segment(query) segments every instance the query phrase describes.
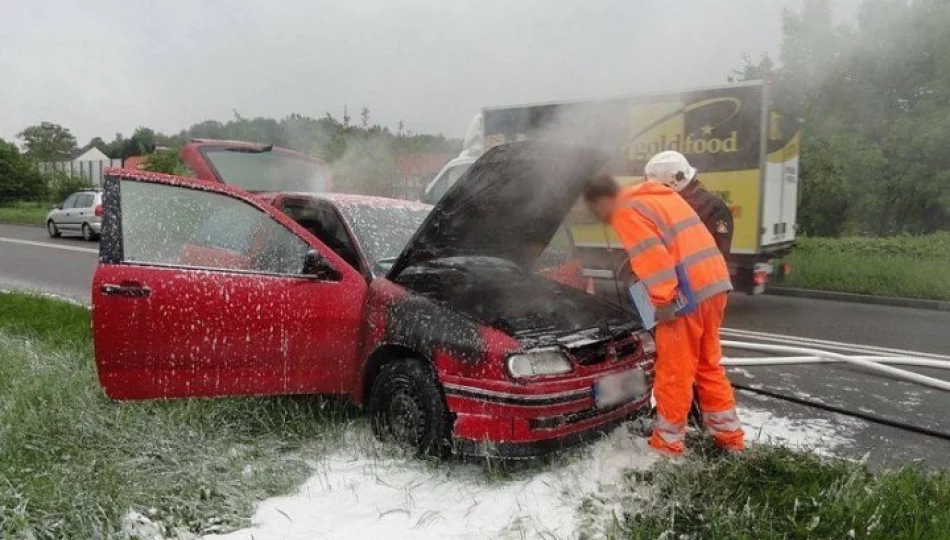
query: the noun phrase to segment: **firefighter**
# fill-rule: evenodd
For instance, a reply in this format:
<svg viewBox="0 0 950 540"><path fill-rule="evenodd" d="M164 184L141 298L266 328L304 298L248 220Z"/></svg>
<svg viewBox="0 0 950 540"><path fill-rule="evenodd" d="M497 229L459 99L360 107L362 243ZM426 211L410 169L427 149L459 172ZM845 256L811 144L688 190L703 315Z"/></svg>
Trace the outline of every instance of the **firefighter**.
<svg viewBox="0 0 950 540"><path fill-rule="evenodd" d="M697 170L692 167L684 155L675 151L664 151L653 156L645 166L644 175L647 180L655 180L677 191L689 204L698 215L713 237L719 249L728 262L733 234L733 217L729 208L721 198L708 191L697 178Z"/></svg>
<svg viewBox="0 0 950 540"><path fill-rule="evenodd" d="M601 175L589 182L584 191L585 203L598 219L613 226L625 246L633 273L647 288L659 322L655 330L657 357L655 370L654 393L657 404L657 416L649 444L665 455L678 455L683 452L687 419L696 386L704 424L719 448L735 452L743 450L744 435L736 413L733 390L720 364L721 354L719 332L726 305L727 294L732 288L724 259L713 239L689 204L672 189L656 181L647 181L621 190L613 177ZM673 303L681 292L676 273L677 264L683 268L697 307L692 312L677 316Z"/></svg>

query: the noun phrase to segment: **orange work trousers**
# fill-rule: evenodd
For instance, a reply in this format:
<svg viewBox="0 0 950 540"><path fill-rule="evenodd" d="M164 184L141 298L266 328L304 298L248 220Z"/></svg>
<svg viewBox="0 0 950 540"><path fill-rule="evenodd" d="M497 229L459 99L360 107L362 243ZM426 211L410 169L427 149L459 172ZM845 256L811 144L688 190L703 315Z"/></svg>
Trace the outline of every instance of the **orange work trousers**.
<svg viewBox="0 0 950 540"><path fill-rule="evenodd" d="M744 434L736 412L733 390L721 365L720 329L727 301L727 294L722 293L701 302L692 313L658 325L655 332L657 355L655 370L654 392L657 408L657 416L650 442L651 446L663 453L677 455L683 452L687 419L692 402L695 384L705 425L717 446L732 451L741 451L744 446Z"/></svg>

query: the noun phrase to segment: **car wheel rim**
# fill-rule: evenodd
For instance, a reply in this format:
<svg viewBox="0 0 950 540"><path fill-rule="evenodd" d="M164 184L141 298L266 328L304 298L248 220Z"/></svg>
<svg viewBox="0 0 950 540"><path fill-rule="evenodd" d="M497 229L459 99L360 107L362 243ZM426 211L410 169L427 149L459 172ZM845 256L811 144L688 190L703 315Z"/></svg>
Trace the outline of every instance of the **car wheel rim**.
<svg viewBox="0 0 950 540"><path fill-rule="evenodd" d="M395 393L392 397L388 412L390 431L394 440L401 446L411 449L416 449L422 437L424 412L418 402L406 389Z"/></svg>
<svg viewBox="0 0 950 540"><path fill-rule="evenodd" d="M89 228L87 225L83 225L82 234L83 232L83 238L87 240L91 239L91 236Z"/></svg>
<svg viewBox="0 0 950 540"><path fill-rule="evenodd" d="M52 221L47 224L48 232L51 236L55 234L55 226Z"/></svg>

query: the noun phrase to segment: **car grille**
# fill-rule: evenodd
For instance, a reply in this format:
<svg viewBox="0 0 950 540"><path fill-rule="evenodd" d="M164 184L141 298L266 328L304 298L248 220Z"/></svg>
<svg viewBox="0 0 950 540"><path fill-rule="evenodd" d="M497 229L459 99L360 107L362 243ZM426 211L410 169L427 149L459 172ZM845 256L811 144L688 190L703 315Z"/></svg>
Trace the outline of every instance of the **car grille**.
<svg viewBox="0 0 950 540"><path fill-rule="evenodd" d="M612 361L617 361L636 354L639 348L639 339L635 336L630 336L626 338L606 344L602 343L596 343L571 350L577 363L586 366L599 364L609 360Z"/></svg>
<svg viewBox="0 0 950 540"><path fill-rule="evenodd" d="M536 430L555 429L564 426L568 426L594 418L609 414L630 404L635 401L645 399L641 396L636 399L631 401L604 408L592 408L574 413L559 416L529 419L528 423L531 430ZM650 404L647 399L646 404Z"/></svg>

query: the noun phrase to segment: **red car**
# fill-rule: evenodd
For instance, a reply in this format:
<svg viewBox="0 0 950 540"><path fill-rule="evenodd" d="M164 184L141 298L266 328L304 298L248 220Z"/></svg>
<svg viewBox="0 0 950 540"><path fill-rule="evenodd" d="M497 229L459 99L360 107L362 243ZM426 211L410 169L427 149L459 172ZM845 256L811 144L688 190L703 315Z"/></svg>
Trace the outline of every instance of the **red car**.
<svg viewBox="0 0 950 540"><path fill-rule="evenodd" d="M179 156L183 163L193 172L196 178L229 184L251 192L279 192L294 191L325 192L330 190L332 181L329 166L320 159L276 146L242 141L207 139L194 139L182 147Z"/></svg>
<svg viewBox="0 0 950 540"><path fill-rule="evenodd" d="M106 177L100 261L93 282L94 345L99 378L109 397L123 399L290 394L336 394L365 406L378 435L423 454L530 456L570 445L632 416L648 405L655 357L653 340L625 311L531 271L586 181L605 163L600 154L533 143L513 143L488 151L435 207L389 199L331 194L289 193L254 195L230 185L124 170L111 171Z"/></svg>

